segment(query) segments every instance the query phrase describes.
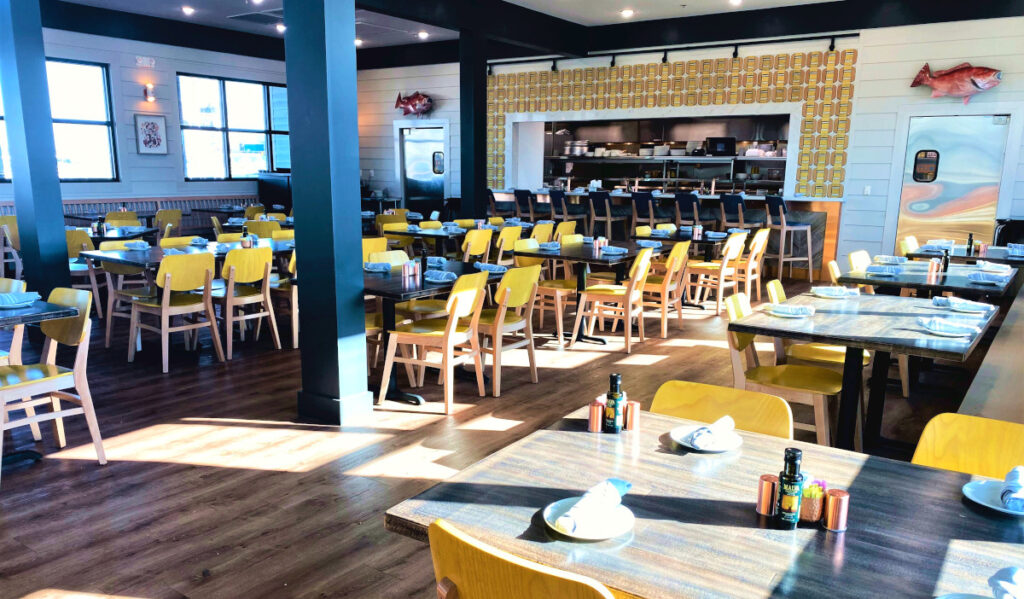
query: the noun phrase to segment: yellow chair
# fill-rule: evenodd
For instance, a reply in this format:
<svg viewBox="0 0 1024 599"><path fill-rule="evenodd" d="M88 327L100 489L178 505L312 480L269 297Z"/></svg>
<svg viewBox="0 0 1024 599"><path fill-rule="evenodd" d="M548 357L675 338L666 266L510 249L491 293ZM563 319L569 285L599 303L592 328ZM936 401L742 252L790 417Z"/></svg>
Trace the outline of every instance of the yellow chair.
<svg viewBox="0 0 1024 599"><path fill-rule="evenodd" d="M375 227L379 234L383 232L383 225L390 224L405 224L407 223L405 215L393 214L379 214L375 216Z"/></svg>
<svg viewBox="0 0 1024 599"><path fill-rule="evenodd" d="M735 277L737 284L743 282L743 291L750 297L756 296L757 301L761 302L761 290L763 266L767 244L771 229L767 228L762 228L755 233L750 243L746 257L737 260L735 266L736 270ZM754 294L750 293L752 283L754 287Z"/></svg>
<svg viewBox="0 0 1024 599"><path fill-rule="evenodd" d="M141 221L137 218L125 217L126 218L111 217L105 219L105 224L109 227L141 227L142 225ZM114 213L117 214L124 214L122 213Z"/></svg>
<svg viewBox="0 0 1024 599"><path fill-rule="evenodd" d="M282 230L280 224L276 221L270 221L248 220L245 224L250 235L255 235L260 238L271 239L273 234L273 232Z"/></svg>
<svg viewBox="0 0 1024 599"><path fill-rule="evenodd" d="M110 211L105 214L104 221L109 223L112 220L138 220L138 216L135 211L121 210L116 211Z"/></svg>
<svg viewBox="0 0 1024 599"><path fill-rule="evenodd" d="M6 269L6 264L12 264L14 267L16 279L21 279L23 266L20 256L20 238L17 223L17 217L13 215L0 216L0 231L2 231L2 254L0 254L0 266Z"/></svg>
<svg viewBox="0 0 1024 599"><path fill-rule="evenodd" d="M193 238L192 236L180 236L178 237L164 237L159 242L159 246L162 248L181 248L190 246Z"/></svg>
<svg viewBox="0 0 1024 599"><path fill-rule="evenodd" d="M901 255L905 256L919 249L920 245L915 236L908 236L898 242Z"/></svg>
<svg viewBox="0 0 1024 599"><path fill-rule="evenodd" d="M238 323L241 340L245 340L245 321L256 319L255 340L259 339L262 321L265 317L268 321L275 349L282 349L270 293L270 277L273 259L273 251L268 247L233 249L226 254L222 267L221 275L225 283L224 287L214 287L210 295L221 303L221 316L225 323L226 359L231 360L233 356L233 331L235 323ZM259 305L256 311L246 311L247 306Z"/></svg>
<svg viewBox="0 0 1024 599"><path fill-rule="evenodd" d="M215 236L219 236L225 233L222 225L219 220L215 215L210 217L213 228Z"/></svg>
<svg viewBox="0 0 1024 599"><path fill-rule="evenodd" d="M691 295L697 303L701 302L705 292L715 291L716 296L716 314L720 314L724 292L726 288L735 288L737 284L736 279L736 262L739 258L744 248L747 233L733 233L728 238L722 250L722 257L720 261L702 262L688 265L684 278L684 283L696 291ZM696 281L692 280L691 276L697 276Z"/></svg>
<svg viewBox="0 0 1024 599"><path fill-rule="evenodd" d="M648 225L641 225L635 227L635 237L648 237L652 235L652 227Z"/></svg>
<svg viewBox="0 0 1024 599"><path fill-rule="evenodd" d="M663 274L649 274L643 289L644 294L651 298L644 301L644 307L657 308L660 312L661 338L667 338L669 312L672 307L676 307L681 327L683 319L682 307L683 291L683 277L688 261L688 253L691 242L687 241L674 244L665 264L665 270Z"/></svg>
<svg viewBox="0 0 1024 599"><path fill-rule="evenodd" d="M841 371L845 363L846 347L821 343L792 343L788 340L775 338L776 354L776 364L797 363L806 363L829 367ZM787 301L787 296L780 280L772 280L767 283L767 289L769 301L774 304L780 304ZM864 350L864 366L870 365L871 352Z"/></svg>
<svg viewBox="0 0 1024 599"><path fill-rule="evenodd" d="M10 352L0 350L0 366L12 364L21 364L21 349L23 341L24 325L16 325L13 327ZM26 283L20 280L8 278L0 278L0 293L22 293L26 291ZM37 440L41 439L38 433L38 425L32 425L33 429L34 437Z"/></svg>
<svg viewBox="0 0 1024 599"><path fill-rule="evenodd" d="M560 241L564 235L571 235L575 233L577 224L575 220L566 221L558 223L554 233L553 241Z"/></svg>
<svg viewBox="0 0 1024 599"><path fill-rule="evenodd" d="M538 283L537 296L535 307L539 313L539 319L538 326L543 328L546 310L554 310L555 316L557 338L559 346L565 346L566 342L563 334L564 322L564 310L569 302L574 302L573 297L577 289L577 282L575 278L543 280ZM514 259L516 267L526 267L544 265L545 258L527 257L516 255ZM518 239L514 246L514 251L535 251L540 247L537 239Z"/></svg>
<svg viewBox="0 0 1024 599"><path fill-rule="evenodd" d="M294 229L289 229L287 230L280 230L272 232L271 237L273 241L286 241L295 239L295 233Z"/></svg>
<svg viewBox="0 0 1024 599"><path fill-rule="evenodd" d="M99 288L105 286L105 280L101 285L98 276L103 274L101 268L93 265L92 261L85 258L79 259L81 251L93 251L95 247L87 231L82 229L65 230L69 261L69 269L73 280L87 278L88 282L72 283L72 289L86 289L91 290L98 318L103 319L103 312L100 301Z"/></svg>
<svg viewBox="0 0 1024 599"><path fill-rule="evenodd" d="M576 599L613 599L611 592L596 580L535 563L473 539L444 520L438 520L429 525L428 538L434 569L438 599L515 599L538 598Z"/></svg>
<svg viewBox="0 0 1024 599"><path fill-rule="evenodd" d="M852 271L865 271L867 267L872 264L872 259L870 253L865 250L857 250L849 254L848 259ZM858 287L865 293L870 294L874 294L874 288L872 285L858 284Z"/></svg>
<svg viewBox="0 0 1024 599"><path fill-rule="evenodd" d="M130 319L130 311L120 311L123 303L129 301L129 297L122 292L126 285L132 287L133 296L156 297L157 293L155 287L146 287L150 284L145 277L146 268L110 262L101 261L100 266L106 277L106 285L108 290L107 305L107 318L105 334L105 347L109 349L111 340L113 323L115 318ZM128 241L122 240L100 242L99 250L103 251L118 250L126 250Z"/></svg>
<svg viewBox="0 0 1024 599"><path fill-rule="evenodd" d="M292 282L291 278L295 276L296 270L296 263L295 252L293 251L290 258L288 266L288 271L292 277L280 278L275 281L271 281L271 292L279 297L283 298L288 306L291 321L292 341L292 345L293 349L299 349L299 322L298 318L299 312L297 283Z"/></svg>
<svg viewBox="0 0 1024 599"><path fill-rule="evenodd" d="M426 230L439 229L443 228L443 224L441 221L433 220L429 220L425 221L421 221L419 225L422 230ZM422 242L429 247L432 247L436 253L439 246L443 247L446 241L445 239L421 239Z"/></svg>
<svg viewBox="0 0 1024 599"><path fill-rule="evenodd" d="M389 248L394 249L409 250L410 252L416 238L406 235L388 234L395 232L403 232L408 230L408 224L404 223L386 223L381 226L382 234L387 240Z"/></svg>
<svg viewBox="0 0 1024 599"><path fill-rule="evenodd" d="M182 210L178 209L162 209L158 210L154 218L154 227L157 228L162 236L169 235L176 229L180 231L182 219Z"/></svg>
<svg viewBox="0 0 1024 599"><path fill-rule="evenodd" d="M242 237L242 233L222 233L217 235L216 239L217 243L231 243L240 242Z"/></svg>
<svg viewBox="0 0 1024 599"><path fill-rule="evenodd" d="M476 220L470 218L468 219L456 219L453 221L455 225L461 228L467 229L474 229L476 226Z"/></svg>
<svg viewBox="0 0 1024 599"><path fill-rule="evenodd" d="M53 421L58 444L62 448L67 445L63 425L63 417L84 414L99 464L106 464L105 454L88 383L87 370L89 339L91 330L90 305L93 300L89 291L55 287L47 299L48 303L78 308L78 316L41 322L39 326L45 337L42 353L42 363L26 365L8 365L0 367L0 403L3 413L0 442L2 448L2 433L7 430L48 420ZM58 345L76 347L73 367L69 369L56 364ZM26 418L11 419L9 411L26 410ZM35 406L48 405L52 411L33 415ZM63 408L62 400L76 405L68 410Z"/></svg>
<svg viewBox="0 0 1024 599"><path fill-rule="evenodd" d="M498 226L503 226L505 223L505 219L499 215L495 217L491 217L487 219L488 224Z"/></svg>
<svg viewBox="0 0 1024 599"><path fill-rule="evenodd" d="M408 254L402 250L388 250L388 251L371 254L368 261L374 263L389 263L393 269L402 266L410 260Z"/></svg>
<svg viewBox="0 0 1024 599"><path fill-rule="evenodd" d="M422 386L426 366L440 367L444 392L445 414L451 414L454 406L454 378L453 373L455 365L472 358L475 363L479 396L485 396L483 370L477 328L485 294L484 289L489 275L486 271L461 276L455 283L448 298L445 317L429 318L397 326L395 331L390 332L378 404L383 403L386 396L392 369L396 362L405 364L411 386ZM441 363L427 361L427 349L433 349L441 353ZM414 364L420 368L418 378L413 371ZM410 355L410 347L416 349L416 355ZM395 355L401 345L402 357Z"/></svg>
<svg viewBox="0 0 1024 599"><path fill-rule="evenodd" d="M521 237L522 231L522 226L509 226L501 229L495 242L494 251L494 264L509 266L513 264L515 259L511 256L516 241Z"/></svg>
<svg viewBox="0 0 1024 599"><path fill-rule="evenodd" d="M216 322L216 315L212 301L211 290L213 285L214 255L208 252L164 256L160 263L155 283L160 289L159 297L133 297L129 339L128 362L134 362L136 340L143 329L159 334L161 338L162 372L168 373L169 336L174 332L186 332L186 342L193 336L198 336L198 329L209 328L217 358L222 363L225 359ZM157 326L145 324L140 320L143 314L155 316L160 321ZM172 318L191 316L180 326L171 326ZM127 295L132 290L124 290ZM200 315L206 319L199 320Z"/></svg>
<svg viewBox="0 0 1024 599"><path fill-rule="evenodd" d="M503 351L525 347L527 351L532 383L538 383L533 337L532 318L541 268L540 264L528 267L514 268L507 271L500 282L495 295L497 307L493 309L483 309L479 315L478 334L485 337L490 337L492 342L489 347L486 343L480 345L482 353L492 355L492 392L495 398L500 396L501 380L501 355ZM521 331L522 337L517 336Z"/></svg>
<svg viewBox="0 0 1024 599"><path fill-rule="evenodd" d="M1011 469L1024 463L1024 424L955 413L943 413L934 417L926 426L919 441L912 460L914 464L1002 480Z"/></svg>
<svg viewBox="0 0 1024 599"><path fill-rule="evenodd" d="M273 212L268 214L267 212L266 217L271 220L275 220L280 222L284 222L288 216L282 212Z"/></svg>
<svg viewBox="0 0 1024 599"><path fill-rule="evenodd" d="M787 402L778 396L752 391L693 382L672 380L662 384L654 396L650 411L654 413L703 422L712 423L727 415L732 417L737 429L791 440L793 436L793 420L791 408Z"/></svg>
<svg viewBox="0 0 1024 599"><path fill-rule="evenodd" d="M794 428L816 432L816 441L822 445L829 445L831 437L828 403L837 399L842 389L842 374L829 369L814 366L792 365L761 366L754 345L755 335L728 331L727 338L730 351L735 388L778 395L790 402L813 406L814 412L814 424L795 423ZM743 293L736 293L725 300L730 323L752 314L748 296Z"/></svg>
<svg viewBox="0 0 1024 599"><path fill-rule="evenodd" d="M370 262L369 258L371 254L383 252L387 251L387 239L384 237L378 237L374 238L362 238L362 250L363 262Z"/></svg>
<svg viewBox="0 0 1024 599"><path fill-rule="evenodd" d="M408 220L407 216L410 210L407 208L394 208L390 209L390 213L394 215L400 216L404 219Z"/></svg>
<svg viewBox="0 0 1024 599"><path fill-rule="evenodd" d="M493 232L489 229L481 229L477 230L469 230L466 235L461 248L463 253L462 262L471 262L475 260L486 261L490 251L492 236Z"/></svg>
<svg viewBox="0 0 1024 599"><path fill-rule="evenodd" d="M265 213L265 207L261 205L253 205L245 208L244 213L244 217L247 221L255 219L259 215Z"/></svg>
<svg viewBox="0 0 1024 599"><path fill-rule="evenodd" d="M612 322L612 333L620 321L623 325L626 354L631 353L632 322L635 317L637 322L640 342L645 341L642 294L648 276L652 252L652 248L644 248L637 255L633 263L629 280L626 285L601 284L588 286L581 295L573 332L573 339L571 345L576 342L583 317L590 316L588 335L592 335L597 319L611 318ZM591 309L586 310L589 302Z"/></svg>
<svg viewBox="0 0 1024 599"><path fill-rule="evenodd" d="M835 286L840 286L839 278L842 274L841 270L836 260L831 260L827 263L827 267L830 278L831 283Z"/></svg>
<svg viewBox="0 0 1024 599"><path fill-rule="evenodd" d="M544 223L540 224L536 224L533 228L530 238L537 240L538 243L546 243L552 240L554 225L550 223Z"/></svg>

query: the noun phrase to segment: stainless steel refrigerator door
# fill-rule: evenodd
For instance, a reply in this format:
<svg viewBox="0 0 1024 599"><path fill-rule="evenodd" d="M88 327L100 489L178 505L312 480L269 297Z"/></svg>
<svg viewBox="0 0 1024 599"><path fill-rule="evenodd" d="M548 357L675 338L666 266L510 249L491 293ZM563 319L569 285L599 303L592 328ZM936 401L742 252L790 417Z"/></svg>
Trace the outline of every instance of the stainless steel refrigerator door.
<svg viewBox="0 0 1024 599"><path fill-rule="evenodd" d="M1010 119L1009 115L983 115L979 116L941 116L911 117L897 231L897 240L913 234L922 245L930 239L954 239L963 244L971 232L976 240L990 242L993 236Z"/></svg>
<svg viewBox="0 0 1024 599"><path fill-rule="evenodd" d="M401 130L401 138L403 186L405 202L432 201L443 200L445 187L444 150L443 128L405 128Z"/></svg>

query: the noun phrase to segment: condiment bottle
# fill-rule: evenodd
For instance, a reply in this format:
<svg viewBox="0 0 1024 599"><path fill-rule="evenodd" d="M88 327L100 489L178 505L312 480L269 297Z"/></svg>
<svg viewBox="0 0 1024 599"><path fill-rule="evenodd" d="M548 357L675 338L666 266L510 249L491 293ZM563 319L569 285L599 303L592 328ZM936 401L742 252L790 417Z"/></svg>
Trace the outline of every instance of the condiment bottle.
<svg viewBox="0 0 1024 599"><path fill-rule="evenodd" d="M968 236L967 243L967 256L974 256L974 236L972 231Z"/></svg>
<svg viewBox="0 0 1024 599"><path fill-rule="evenodd" d="M786 448L785 453L784 467L779 476L778 494L776 510L776 523L779 528L789 530L796 529L799 518L804 478L800 471L802 459L802 451L795 448Z"/></svg>
<svg viewBox="0 0 1024 599"><path fill-rule="evenodd" d="M943 249L943 255L941 259L941 265L943 273L948 272L949 266L949 249Z"/></svg>
<svg viewBox="0 0 1024 599"><path fill-rule="evenodd" d="M610 375L610 387L604 411L604 415L602 423L602 432L615 434L620 433L623 427L625 399L621 389L621 374L615 373Z"/></svg>

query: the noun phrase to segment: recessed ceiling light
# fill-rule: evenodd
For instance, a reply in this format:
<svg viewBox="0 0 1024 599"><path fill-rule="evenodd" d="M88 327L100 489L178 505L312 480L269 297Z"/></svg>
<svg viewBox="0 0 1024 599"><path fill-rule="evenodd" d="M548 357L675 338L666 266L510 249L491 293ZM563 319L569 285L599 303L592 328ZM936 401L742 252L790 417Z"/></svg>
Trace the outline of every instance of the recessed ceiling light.
<svg viewBox="0 0 1024 599"><path fill-rule="evenodd" d="M182 7L182 11L186 16L190 16L194 14L195 10L193 7L186 5Z"/></svg>
<svg viewBox="0 0 1024 599"><path fill-rule="evenodd" d="M355 44L355 46L359 47L363 45L363 40L360 38L355 38L354 42Z"/></svg>
<svg viewBox="0 0 1024 599"><path fill-rule="evenodd" d="M424 40L428 39L430 34L426 31L422 30L417 33L418 38L422 40Z"/></svg>
<svg viewBox="0 0 1024 599"><path fill-rule="evenodd" d="M730 5L737 7L742 5L743 0L729 0Z"/></svg>
<svg viewBox="0 0 1024 599"><path fill-rule="evenodd" d="M279 23L275 26L278 33L283 33L286 31L286 27L283 23Z"/></svg>
<svg viewBox="0 0 1024 599"><path fill-rule="evenodd" d="M264 0L251 0L252 4L257 5L258 5L262 4Z"/></svg>
<svg viewBox="0 0 1024 599"><path fill-rule="evenodd" d="M627 8L620 11L620 15L624 18L630 18L634 16L635 12L633 9Z"/></svg>

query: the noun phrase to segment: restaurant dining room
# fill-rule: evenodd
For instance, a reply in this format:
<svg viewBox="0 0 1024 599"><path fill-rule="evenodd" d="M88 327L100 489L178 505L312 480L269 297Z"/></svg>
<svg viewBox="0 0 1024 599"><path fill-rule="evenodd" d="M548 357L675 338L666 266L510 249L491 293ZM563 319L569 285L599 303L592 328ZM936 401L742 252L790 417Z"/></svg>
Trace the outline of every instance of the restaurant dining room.
<svg viewBox="0 0 1024 599"><path fill-rule="evenodd" d="M1022 0L415 0L0 0L0 599L342 598L533 599L736 597L914 597L1024 599L1024 44Z"/></svg>

